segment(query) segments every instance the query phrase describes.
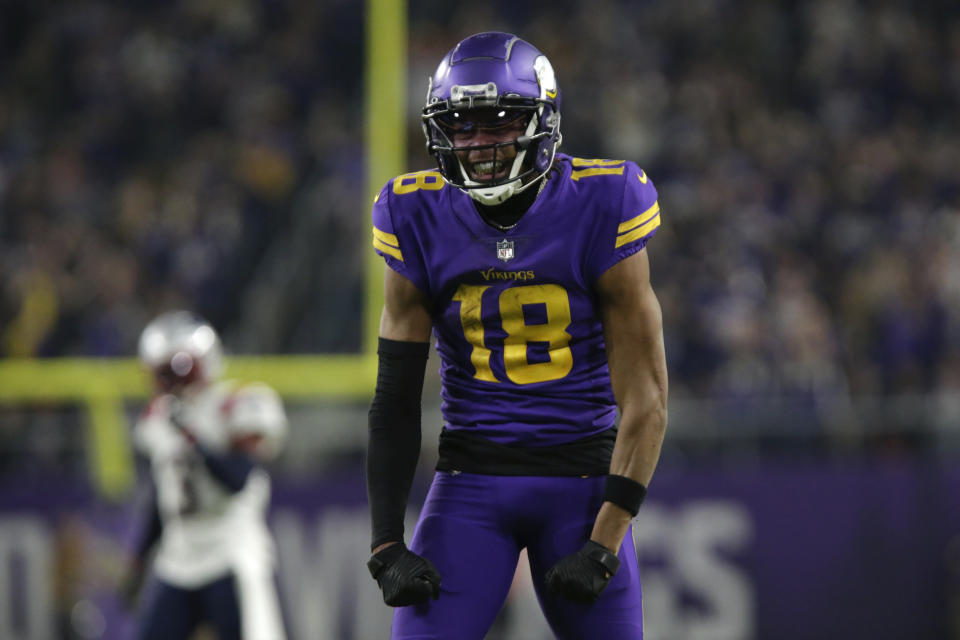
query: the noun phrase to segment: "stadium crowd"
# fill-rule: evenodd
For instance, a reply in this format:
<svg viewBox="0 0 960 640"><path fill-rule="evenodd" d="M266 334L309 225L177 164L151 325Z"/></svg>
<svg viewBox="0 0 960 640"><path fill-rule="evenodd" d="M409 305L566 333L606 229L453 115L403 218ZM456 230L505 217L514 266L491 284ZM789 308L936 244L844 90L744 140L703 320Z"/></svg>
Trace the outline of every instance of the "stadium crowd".
<svg viewBox="0 0 960 640"><path fill-rule="evenodd" d="M960 391L960 79L960 11L951 3L725 0L564 2L410 3L410 109L420 109L428 73L447 42L477 31L501 27L538 44L560 71L565 153L598 148L608 157L635 159L658 184L664 223L651 248L654 284L663 304L672 395L733 401L777 397L815 404L825 399L945 393ZM140 328L156 311L174 306L193 308L250 352L353 350L360 345L356 331L370 200L363 191L362 14L349 1L123 2L84 0L52 9L52 3L24 3L6 9L0 29L0 346L3 356L130 355ZM418 128L409 129L409 170L429 167ZM291 229L313 229L307 241L290 242Z"/></svg>
<svg viewBox="0 0 960 640"><path fill-rule="evenodd" d="M236 317L242 296L272 238L289 220L295 195L312 173L329 173L332 164L356 171L341 139L361 140L360 119L348 119L346 105L360 105L359 84L348 79L359 71L362 16L347 3L271 2L138 3L120 4L92 0L57 7L45 2L6 8L0 28L0 201L2 209L2 347L4 356L132 355L139 330L159 310L181 307L193 309L223 328ZM338 239L320 237L315 242L335 255ZM336 59L345 53L358 62L347 68Z"/></svg>

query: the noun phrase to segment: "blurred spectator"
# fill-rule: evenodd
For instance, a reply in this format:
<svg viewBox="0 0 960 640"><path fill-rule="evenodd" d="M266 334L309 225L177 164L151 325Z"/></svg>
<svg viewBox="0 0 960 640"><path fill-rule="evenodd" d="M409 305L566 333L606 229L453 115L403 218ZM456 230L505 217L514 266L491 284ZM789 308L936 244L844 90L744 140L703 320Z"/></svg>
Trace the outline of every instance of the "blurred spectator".
<svg viewBox="0 0 960 640"><path fill-rule="evenodd" d="M362 16L344 3L279 2L113 3L85 0L76 4L40 3L5 10L0 43L0 321L4 356L130 355L140 326L159 310L181 306L193 308L223 328L236 320L245 288L277 231L290 224L292 204L307 175L335 173L324 137L305 135L317 107L340 109L330 119L342 128L349 105L358 103ZM341 243L338 237L317 237L315 250ZM360 140L358 117L347 128ZM356 216L353 206L335 214ZM354 65L335 62L346 54Z"/></svg>

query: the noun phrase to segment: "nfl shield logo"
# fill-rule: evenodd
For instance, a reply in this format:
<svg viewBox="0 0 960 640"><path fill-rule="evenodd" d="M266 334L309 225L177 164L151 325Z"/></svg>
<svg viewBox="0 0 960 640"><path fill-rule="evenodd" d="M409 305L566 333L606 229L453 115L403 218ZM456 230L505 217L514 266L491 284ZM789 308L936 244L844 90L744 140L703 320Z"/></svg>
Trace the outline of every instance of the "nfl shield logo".
<svg viewBox="0 0 960 640"><path fill-rule="evenodd" d="M514 258L514 241L504 240L496 242L497 252L497 256L499 260L506 262Z"/></svg>

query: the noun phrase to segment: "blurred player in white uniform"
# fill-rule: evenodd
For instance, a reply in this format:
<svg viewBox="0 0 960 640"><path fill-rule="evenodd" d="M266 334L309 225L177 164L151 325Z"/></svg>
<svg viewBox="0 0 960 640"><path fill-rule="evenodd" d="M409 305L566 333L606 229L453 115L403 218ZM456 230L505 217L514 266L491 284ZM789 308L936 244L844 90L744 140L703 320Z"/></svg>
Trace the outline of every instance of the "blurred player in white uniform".
<svg viewBox="0 0 960 640"><path fill-rule="evenodd" d="M265 520L270 496L270 478L260 464L277 455L286 435L287 421L280 397L266 385L220 381L222 353L219 337L207 322L187 311L161 314L144 329L139 344L139 357L155 378L157 393L133 428L134 447L150 461L153 490L131 567L121 593L129 603L135 601L142 585L148 554L156 547L153 563L154 578L141 603L137 637L146 640L187 639L200 624L211 626L220 640L284 640L285 636L274 580L274 545Z"/></svg>

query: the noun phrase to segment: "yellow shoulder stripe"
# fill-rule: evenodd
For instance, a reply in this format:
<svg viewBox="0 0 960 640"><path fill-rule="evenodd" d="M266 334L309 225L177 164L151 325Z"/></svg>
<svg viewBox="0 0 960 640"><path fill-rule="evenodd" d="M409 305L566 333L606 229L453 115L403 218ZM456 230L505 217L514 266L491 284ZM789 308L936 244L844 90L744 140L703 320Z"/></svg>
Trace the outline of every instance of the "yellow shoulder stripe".
<svg viewBox="0 0 960 640"><path fill-rule="evenodd" d="M615 245L615 249L647 235L660 225L661 219L658 212L654 217L644 224L624 234L618 236Z"/></svg>
<svg viewBox="0 0 960 640"><path fill-rule="evenodd" d="M382 242L378 239L374 237L373 242L374 248L384 253L392 256L398 260L403 261L403 257L401 251L397 248L393 247Z"/></svg>
<svg viewBox="0 0 960 640"><path fill-rule="evenodd" d="M659 213L659 206L658 201L642 213L635 217L620 224L616 233L621 234L630 230L649 221L653 215Z"/></svg>
<svg viewBox="0 0 960 640"><path fill-rule="evenodd" d="M402 253L399 248L399 243L396 235L384 232L373 226L373 247L378 250L399 260L403 261Z"/></svg>
<svg viewBox="0 0 960 640"><path fill-rule="evenodd" d="M386 244L390 245L394 247L399 247L399 243L396 235L385 232L373 226L373 234L375 238Z"/></svg>

